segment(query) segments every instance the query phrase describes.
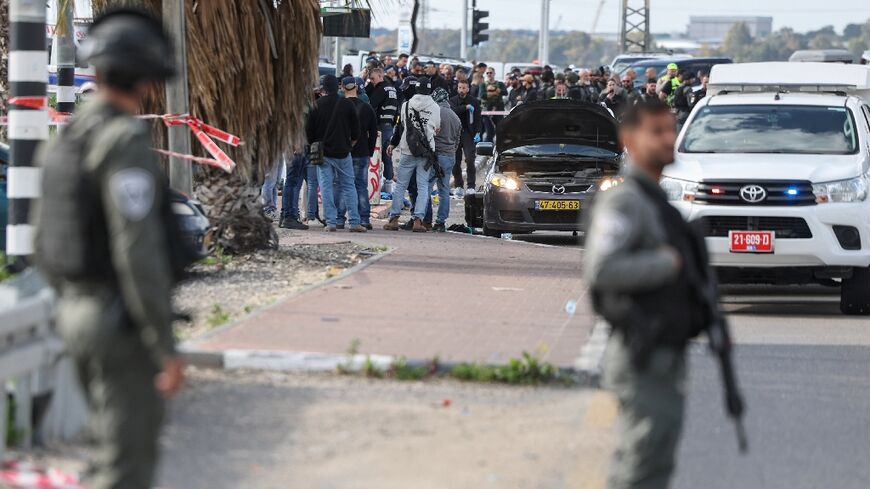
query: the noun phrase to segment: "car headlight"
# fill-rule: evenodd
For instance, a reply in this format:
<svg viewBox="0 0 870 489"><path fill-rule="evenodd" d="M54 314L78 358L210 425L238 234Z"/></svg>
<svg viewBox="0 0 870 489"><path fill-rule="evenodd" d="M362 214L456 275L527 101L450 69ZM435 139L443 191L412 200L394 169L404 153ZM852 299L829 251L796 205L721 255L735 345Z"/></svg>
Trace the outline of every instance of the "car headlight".
<svg viewBox="0 0 870 489"><path fill-rule="evenodd" d="M851 179L825 183L813 184L813 190L817 203L844 203L862 201L866 199L868 191L868 183L866 175Z"/></svg>
<svg viewBox="0 0 870 489"><path fill-rule="evenodd" d="M619 185L624 181L624 177L606 177L600 181L598 185L601 192L606 191Z"/></svg>
<svg viewBox="0 0 870 489"><path fill-rule="evenodd" d="M669 201L693 201L697 190L698 184L694 182L664 177L660 181L660 185L666 194Z"/></svg>
<svg viewBox="0 0 870 489"><path fill-rule="evenodd" d="M515 178L511 177L501 174L495 174L490 178L490 182L493 186L504 189L509 190L518 190L520 187L520 182Z"/></svg>

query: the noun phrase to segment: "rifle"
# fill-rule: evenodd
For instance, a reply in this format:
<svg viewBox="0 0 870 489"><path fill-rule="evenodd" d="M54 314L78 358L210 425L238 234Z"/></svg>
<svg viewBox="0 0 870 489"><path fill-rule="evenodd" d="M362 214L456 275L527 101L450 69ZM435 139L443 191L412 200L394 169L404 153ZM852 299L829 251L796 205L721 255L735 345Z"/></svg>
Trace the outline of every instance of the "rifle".
<svg viewBox="0 0 870 489"><path fill-rule="evenodd" d="M745 454L748 450L748 442L742 419L745 409L745 405L737 384L736 376L731 357L732 347L727 320L718 304L717 295L717 286L711 270L711 274L706 290L706 294L712 313L712 321L707 331L710 349L719 359L725 397L727 413L734 420L738 444L739 452Z"/></svg>
<svg viewBox="0 0 870 489"><path fill-rule="evenodd" d="M416 126L415 128L422 136L423 141L425 141L424 147L424 151L427 162L424 166L424 170L428 171L434 167L435 176L440 180L444 175L444 171L438 163L437 165L437 154L429 144L429 140L426 134L425 128L417 110L413 109L416 116L411 123Z"/></svg>

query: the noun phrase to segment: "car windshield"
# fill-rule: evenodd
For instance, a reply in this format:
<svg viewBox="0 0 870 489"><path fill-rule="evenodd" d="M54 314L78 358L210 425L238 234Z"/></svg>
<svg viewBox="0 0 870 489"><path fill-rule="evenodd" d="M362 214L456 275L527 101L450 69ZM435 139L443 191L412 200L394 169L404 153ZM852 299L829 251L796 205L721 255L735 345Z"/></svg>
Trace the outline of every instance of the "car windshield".
<svg viewBox="0 0 870 489"><path fill-rule="evenodd" d="M690 123L679 150L685 153L783 153L806 154L852 154L856 152L857 142L854 120L846 107L811 106L743 105L739 106L707 106L701 109Z"/></svg>
<svg viewBox="0 0 870 489"><path fill-rule="evenodd" d="M617 154L602 148L591 146L575 144L538 144L515 147L504 151L501 155L520 156L570 156L600 158L615 158Z"/></svg>

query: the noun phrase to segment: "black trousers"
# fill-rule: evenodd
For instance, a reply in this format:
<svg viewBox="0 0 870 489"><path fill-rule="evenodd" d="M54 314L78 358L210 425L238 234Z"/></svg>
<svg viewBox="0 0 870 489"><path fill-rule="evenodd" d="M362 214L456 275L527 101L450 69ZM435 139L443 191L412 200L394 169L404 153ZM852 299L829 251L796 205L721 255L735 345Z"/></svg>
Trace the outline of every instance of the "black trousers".
<svg viewBox="0 0 870 489"><path fill-rule="evenodd" d="M476 188L475 148L474 136L462 130L460 139L460 143L456 153L456 163L453 168L453 172L454 182L456 186L461 188L465 187L461 168L463 153L465 157L467 181L467 188Z"/></svg>

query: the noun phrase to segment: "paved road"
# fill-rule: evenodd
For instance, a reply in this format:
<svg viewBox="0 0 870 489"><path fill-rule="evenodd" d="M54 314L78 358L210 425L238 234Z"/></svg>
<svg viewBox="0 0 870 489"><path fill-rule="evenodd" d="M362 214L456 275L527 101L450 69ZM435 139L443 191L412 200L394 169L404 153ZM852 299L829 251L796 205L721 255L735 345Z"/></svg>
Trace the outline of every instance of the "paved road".
<svg viewBox="0 0 870 489"><path fill-rule="evenodd" d="M748 406L747 427L750 433L750 454L744 458L737 454L733 428L724 418L717 366L700 345L691 356L691 381L686 436L680 452L676 489L719 488L811 489L826 487L842 489L865 489L870 483L870 377L870 322L865 318L843 317L838 313L838 296L831 294L831 288L728 288L727 306L738 342L737 363Z"/></svg>

